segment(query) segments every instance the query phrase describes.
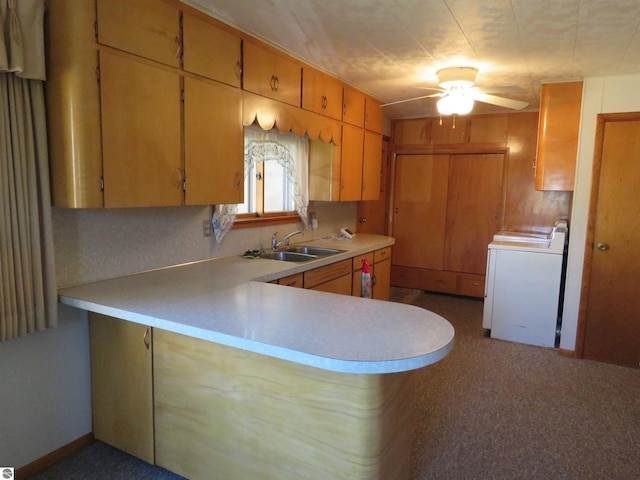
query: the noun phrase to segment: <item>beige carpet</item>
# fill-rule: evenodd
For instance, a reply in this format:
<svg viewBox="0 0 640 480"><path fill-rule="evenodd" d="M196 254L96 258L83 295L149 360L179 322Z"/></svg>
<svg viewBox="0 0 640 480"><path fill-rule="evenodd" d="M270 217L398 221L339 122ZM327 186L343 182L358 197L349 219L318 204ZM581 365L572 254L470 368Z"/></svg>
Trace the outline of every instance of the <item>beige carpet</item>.
<svg viewBox="0 0 640 480"><path fill-rule="evenodd" d="M455 345L451 354L442 361L419 371L417 393L417 430L414 444L412 478L416 480L558 479L567 480L640 480L640 370L563 357L554 350L486 338L482 326L482 301L410 290L392 288L392 300L410 303L435 312L448 319L456 329Z"/></svg>

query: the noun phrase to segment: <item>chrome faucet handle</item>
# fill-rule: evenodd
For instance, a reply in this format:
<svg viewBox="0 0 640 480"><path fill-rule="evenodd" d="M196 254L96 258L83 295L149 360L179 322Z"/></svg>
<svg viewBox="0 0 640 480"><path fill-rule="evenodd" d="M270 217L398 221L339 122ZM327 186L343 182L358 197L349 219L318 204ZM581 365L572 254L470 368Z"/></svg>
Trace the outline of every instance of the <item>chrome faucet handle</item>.
<svg viewBox="0 0 640 480"><path fill-rule="evenodd" d="M272 250L276 249L278 245L277 238L277 233L279 232L274 232L271 239L271 248Z"/></svg>

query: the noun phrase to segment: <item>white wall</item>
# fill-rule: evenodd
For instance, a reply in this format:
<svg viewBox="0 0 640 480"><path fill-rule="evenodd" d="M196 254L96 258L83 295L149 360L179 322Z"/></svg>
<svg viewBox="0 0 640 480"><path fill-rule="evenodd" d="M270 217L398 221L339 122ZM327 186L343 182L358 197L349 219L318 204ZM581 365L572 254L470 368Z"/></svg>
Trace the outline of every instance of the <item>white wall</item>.
<svg viewBox="0 0 640 480"><path fill-rule="evenodd" d="M59 324L57 328L0 344L0 466L21 467L92 431L91 418L90 377L87 317L85 312L61 305L59 309ZM242 253L248 249L267 247L270 243L271 234L277 230L282 235L301 228L302 224L294 224L233 230L219 247L212 238L202 237L202 221L211 217L211 207L177 207L173 208L76 210L70 209L54 209L53 216L58 286L62 286L108 278L165 266ZM316 211L320 227L315 233L316 237L337 233L343 225L355 230L356 202L342 204L313 202L308 211ZM302 237L294 237L293 241L313 239L312 232Z"/></svg>
<svg viewBox="0 0 640 480"><path fill-rule="evenodd" d="M640 73L631 75L616 75L586 78L584 84L577 167L571 221L569 250L561 343L559 347L569 350L575 349L584 257L591 186L595 136L598 114L605 113L640 112Z"/></svg>

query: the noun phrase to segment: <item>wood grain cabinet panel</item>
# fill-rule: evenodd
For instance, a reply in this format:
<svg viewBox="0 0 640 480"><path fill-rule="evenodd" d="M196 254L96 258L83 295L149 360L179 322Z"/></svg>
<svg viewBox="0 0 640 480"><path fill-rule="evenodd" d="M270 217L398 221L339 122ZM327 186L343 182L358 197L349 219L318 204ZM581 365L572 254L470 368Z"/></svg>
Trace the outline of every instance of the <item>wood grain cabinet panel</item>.
<svg viewBox="0 0 640 480"><path fill-rule="evenodd" d="M243 129L241 116L242 102L242 95L239 89L215 82L193 77L184 77L184 86L185 182L185 204L190 205L230 204L243 202L244 196L244 184Z"/></svg>
<svg viewBox="0 0 640 480"><path fill-rule="evenodd" d="M96 438L147 462L154 463L154 441L152 351L151 328L142 325L97 314L91 313L89 325L91 357L91 379L93 432Z"/></svg>
<svg viewBox="0 0 640 480"><path fill-rule="evenodd" d="M357 201L361 199L362 191L363 160L364 148L364 130L360 128L347 124L343 124L342 135L342 145L340 198L341 201Z"/></svg>
<svg viewBox="0 0 640 480"><path fill-rule="evenodd" d="M339 120L341 119L343 108L343 90L342 83L335 78L309 67L304 66L303 71L302 94L302 108Z"/></svg>
<svg viewBox="0 0 640 480"><path fill-rule="evenodd" d="M380 197L382 159L382 138L381 134L365 130L364 134L362 186L361 200L378 200Z"/></svg>
<svg viewBox="0 0 640 480"><path fill-rule="evenodd" d="M582 90L582 82L570 82L564 83L544 84L542 90L538 134L538 148L536 162L536 190L547 190L572 191L574 187L578 139L581 112Z"/></svg>
<svg viewBox="0 0 640 480"><path fill-rule="evenodd" d="M180 35L180 11L168 2L159 2L155 0L96 0L97 16L98 40L101 44L109 46L152 60L174 67L179 67L182 47Z"/></svg>
<svg viewBox="0 0 640 480"><path fill-rule="evenodd" d="M506 146L508 138L509 128L509 114L493 114L491 115L474 115L469 117L467 125L469 133L469 143L475 144L484 143L498 144L502 146Z"/></svg>
<svg viewBox="0 0 640 480"><path fill-rule="evenodd" d="M181 145L182 138L180 78L177 71L133 57L105 50L100 52L104 193L104 203L106 207L141 207L182 205L183 199Z"/></svg>
<svg viewBox="0 0 640 480"><path fill-rule="evenodd" d="M184 13L183 18L183 67L185 71L200 75L236 87L241 87L242 65L241 57L242 41L239 37L200 18Z"/></svg>
<svg viewBox="0 0 640 480"><path fill-rule="evenodd" d="M342 121L358 127L364 128L365 112L365 94L354 88L348 85L343 85L343 104Z"/></svg>
<svg viewBox="0 0 640 480"><path fill-rule="evenodd" d="M265 47L260 46L252 42L244 41L243 88L254 93L287 103L294 106L300 107L301 99L301 66L296 62Z"/></svg>
<svg viewBox="0 0 640 480"><path fill-rule="evenodd" d="M381 102L374 98L366 95L365 104L365 118L364 125L366 129L378 133L382 133L383 125L383 111L381 106Z"/></svg>

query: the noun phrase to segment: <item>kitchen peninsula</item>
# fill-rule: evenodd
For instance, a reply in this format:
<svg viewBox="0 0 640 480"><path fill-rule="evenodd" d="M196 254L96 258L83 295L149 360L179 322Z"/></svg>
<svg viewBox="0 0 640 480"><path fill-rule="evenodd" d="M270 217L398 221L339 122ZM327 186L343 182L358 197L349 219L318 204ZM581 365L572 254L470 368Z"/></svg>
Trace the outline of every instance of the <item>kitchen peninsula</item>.
<svg viewBox="0 0 640 480"><path fill-rule="evenodd" d="M138 419L147 435L148 453L132 453L189 478L408 478L414 371L440 360L452 349L454 329L444 318L418 307L270 284L272 280L357 256L394 244L391 238L364 234L351 240L316 240L314 246L339 248L343 253L301 264L271 260L228 257L172 267L60 289L60 302L92 312L92 326L110 324L141 329L139 339L143 360L149 364L148 393L132 400L149 404L149 414ZM106 347L113 361L104 367L115 369L120 353ZM101 420L94 398L94 431ZM120 374L132 372L137 366L129 362Z"/></svg>

